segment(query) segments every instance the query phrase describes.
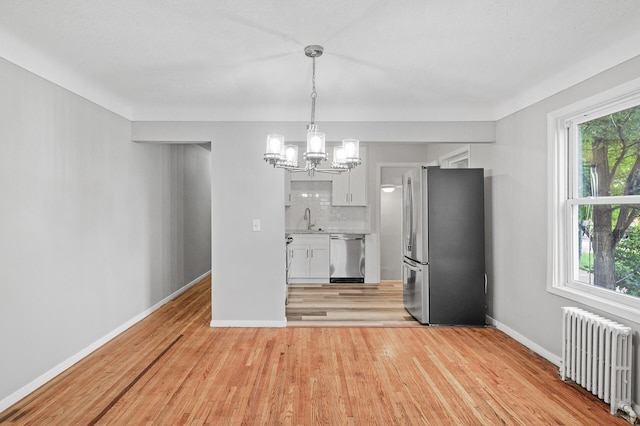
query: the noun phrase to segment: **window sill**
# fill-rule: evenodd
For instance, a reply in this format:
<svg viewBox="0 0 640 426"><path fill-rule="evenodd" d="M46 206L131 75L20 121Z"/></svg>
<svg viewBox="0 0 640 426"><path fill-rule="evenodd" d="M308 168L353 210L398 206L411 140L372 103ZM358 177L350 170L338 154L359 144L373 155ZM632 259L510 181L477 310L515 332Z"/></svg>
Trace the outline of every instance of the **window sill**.
<svg viewBox="0 0 640 426"><path fill-rule="evenodd" d="M572 288L568 286L555 286L549 285L547 289L549 293L551 293L566 298L603 312L609 314L640 324L640 309L635 308L612 300Z"/></svg>

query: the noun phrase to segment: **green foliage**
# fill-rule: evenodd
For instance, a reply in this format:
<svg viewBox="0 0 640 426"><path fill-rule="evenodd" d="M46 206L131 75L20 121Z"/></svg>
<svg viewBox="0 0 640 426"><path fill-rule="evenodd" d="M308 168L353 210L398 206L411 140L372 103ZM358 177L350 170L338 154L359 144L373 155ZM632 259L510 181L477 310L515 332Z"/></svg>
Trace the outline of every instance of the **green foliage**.
<svg viewBox="0 0 640 426"><path fill-rule="evenodd" d="M615 252L615 266L616 286L618 291L635 296L640 297L640 228L634 227L627 232L625 236L616 247Z"/></svg>
<svg viewBox="0 0 640 426"><path fill-rule="evenodd" d="M593 254L591 253L583 253L580 258L579 269L592 273L594 272L594 263Z"/></svg>
<svg viewBox="0 0 640 426"><path fill-rule="evenodd" d="M635 195L640 194L640 176L634 166L640 156L640 105L583 123L578 126L580 134L582 165L582 175L580 181L580 192L582 196L602 196ZM602 157L595 154L599 151L606 152Z"/></svg>

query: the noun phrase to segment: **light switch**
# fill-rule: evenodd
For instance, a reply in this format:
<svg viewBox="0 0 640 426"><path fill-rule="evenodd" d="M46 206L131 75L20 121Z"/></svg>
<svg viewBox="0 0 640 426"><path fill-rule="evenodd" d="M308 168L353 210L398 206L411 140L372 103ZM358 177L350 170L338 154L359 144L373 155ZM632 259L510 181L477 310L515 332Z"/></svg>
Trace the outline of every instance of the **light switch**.
<svg viewBox="0 0 640 426"><path fill-rule="evenodd" d="M261 229L261 223L260 219L253 219L252 224L252 228L254 232L259 232Z"/></svg>

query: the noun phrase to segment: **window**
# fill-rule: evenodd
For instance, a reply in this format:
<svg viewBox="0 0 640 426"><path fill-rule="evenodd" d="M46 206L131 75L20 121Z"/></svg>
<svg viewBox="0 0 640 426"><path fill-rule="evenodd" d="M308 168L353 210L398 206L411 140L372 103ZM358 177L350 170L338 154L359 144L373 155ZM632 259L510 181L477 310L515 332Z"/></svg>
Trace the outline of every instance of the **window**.
<svg viewBox="0 0 640 426"><path fill-rule="evenodd" d="M470 163L469 145L465 145L467 146L461 148L439 157L439 163L442 168L470 168L469 162Z"/></svg>
<svg viewBox="0 0 640 426"><path fill-rule="evenodd" d="M550 218L551 246L549 262L550 273L548 291L637 322L640 320L640 80L634 82L549 115L550 147Z"/></svg>

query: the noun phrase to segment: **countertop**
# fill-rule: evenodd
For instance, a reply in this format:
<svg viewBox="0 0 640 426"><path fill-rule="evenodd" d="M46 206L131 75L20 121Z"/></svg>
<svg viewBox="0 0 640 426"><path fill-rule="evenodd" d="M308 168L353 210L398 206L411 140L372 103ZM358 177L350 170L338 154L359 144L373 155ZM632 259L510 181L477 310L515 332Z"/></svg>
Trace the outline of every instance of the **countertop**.
<svg viewBox="0 0 640 426"><path fill-rule="evenodd" d="M367 235L371 232L367 230L347 230L341 229L343 230L333 229L325 229L321 228L317 230L286 230L286 235L295 234L362 234Z"/></svg>

